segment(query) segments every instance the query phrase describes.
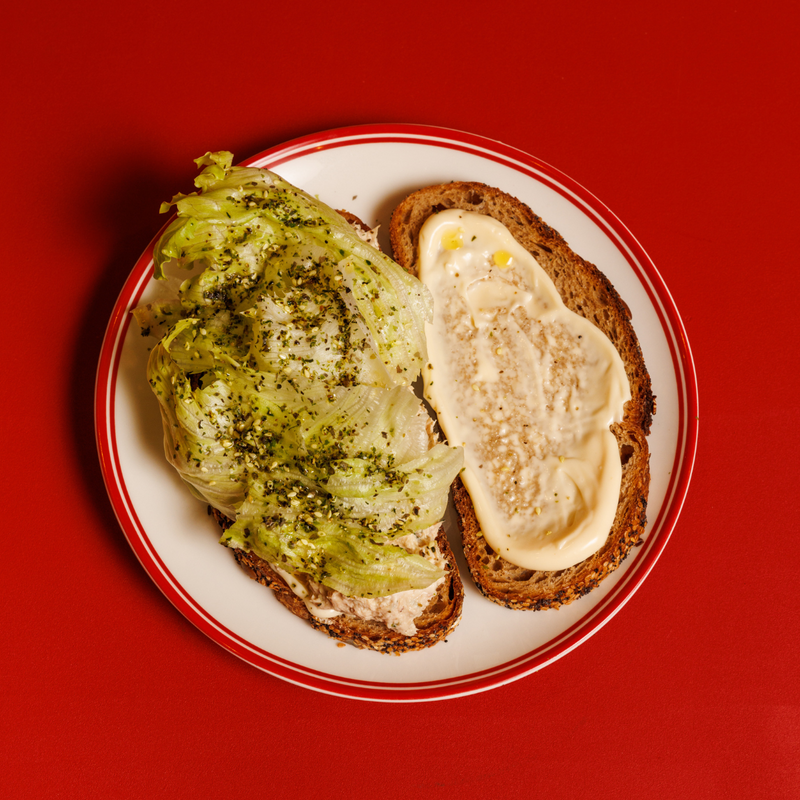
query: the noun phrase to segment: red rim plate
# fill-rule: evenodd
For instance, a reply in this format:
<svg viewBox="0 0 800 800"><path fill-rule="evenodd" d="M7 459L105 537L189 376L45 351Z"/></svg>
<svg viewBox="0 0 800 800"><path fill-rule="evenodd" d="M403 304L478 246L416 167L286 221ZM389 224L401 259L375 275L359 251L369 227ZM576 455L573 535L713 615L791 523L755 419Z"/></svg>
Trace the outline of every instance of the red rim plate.
<svg viewBox="0 0 800 800"><path fill-rule="evenodd" d="M636 554L634 563L605 597L577 622L539 648L486 670L436 680L407 683L369 681L338 676L300 665L275 655L236 634L211 615L172 575L147 533L130 498L117 447L115 395L121 351L130 320L129 310L135 308L151 277L153 248L157 235L135 265L116 302L108 324L99 359L95 395L95 422L98 451L106 488L119 523L133 551L154 582L176 608L213 641L250 664L278 678L316 691L353 698L391 702L426 701L461 696L497 687L530 674L560 658L594 634L619 611L646 578L669 540L683 505L692 474L698 438L698 398L694 364L683 324L667 287L650 258L629 230L602 202L562 172L516 148L474 134L422 125L395 124L347 127L313 134L287 142L246 160L243 164L279 170L281 166L310 153L363 144L415 144L463 152L504 165L554 190L592 220L615 245L644 288L666 339L677 384L678 424L677 445L664 500L655 519L650 521L647 538Z"/></svg>

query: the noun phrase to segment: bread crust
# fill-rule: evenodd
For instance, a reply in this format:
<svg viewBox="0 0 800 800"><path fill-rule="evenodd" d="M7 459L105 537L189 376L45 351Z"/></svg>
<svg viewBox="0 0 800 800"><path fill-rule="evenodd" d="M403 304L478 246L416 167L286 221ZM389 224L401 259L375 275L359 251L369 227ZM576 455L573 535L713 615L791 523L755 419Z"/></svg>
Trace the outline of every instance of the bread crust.
<svg viewBox="0 0 800 800"><path fill-rule="evenodd" d="M592 590L624 561L633 546L639 544L646 525L646 513L650 474L647 438L656 408L649 375L631 321L631 311L602 271L573 252L559 233L550 227L525 204L497 188L474 182L456 182L423 188L409 196L394 210L389 231L395 260L414 275L418 275L419 233L425 221L433 214L451 207L492 216L506 226L521 245L532 254L553 281L566 306L596 325L612 342L623 360L631 389L631 399L625 404L623 420L611 426L619 447L622 470L622 483L616 515L608 539L598 552L571 568L554 571L536 571L515 566L498 555L483 538L471 499L459 477L451 488L460 526L465 557L474 582L489 600L513 609L534 610L563 606Z"/></svg>

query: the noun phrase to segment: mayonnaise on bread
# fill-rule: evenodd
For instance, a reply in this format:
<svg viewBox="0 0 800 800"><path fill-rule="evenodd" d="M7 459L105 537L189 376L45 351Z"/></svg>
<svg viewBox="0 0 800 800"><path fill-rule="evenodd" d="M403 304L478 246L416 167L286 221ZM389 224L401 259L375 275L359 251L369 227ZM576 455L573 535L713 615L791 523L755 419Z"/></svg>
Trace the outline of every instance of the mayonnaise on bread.
<svg viewBox="0 0 800 800"><path fill-rule="evenodd" d="M466 463L461 477L470 495L484 538L506 561L531 570L560 570L578 563L601 548L612 527L619 499L622 471L617 442L608 426L621 420L630 389L623 362L610 340L595 325L566 308L550 278L501 223L485 215L453 209L431 215L420 232L419 276L434 296L434 321L425 325L430 361L423 371L426 394L451 445L463 445Z"/></svg>

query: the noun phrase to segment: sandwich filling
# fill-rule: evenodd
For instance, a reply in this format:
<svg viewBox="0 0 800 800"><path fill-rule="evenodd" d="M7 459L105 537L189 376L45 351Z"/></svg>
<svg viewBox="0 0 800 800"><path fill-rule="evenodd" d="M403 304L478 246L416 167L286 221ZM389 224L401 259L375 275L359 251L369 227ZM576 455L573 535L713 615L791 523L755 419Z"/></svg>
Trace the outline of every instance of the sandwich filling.
<svg viewBox="0 0 800 800"><path fill-rule="evenodd" d="M403 591L377 598L349 597L324 585L301 573L293 575L282 570L276 565L271 566L281 576L295 595L302 599L309 612L318 619L327 620L345 614L364 620L378 622L395 631L406 636L413 636L417 631L414 620L424 612L444 581L444 576L427 587ZM417 534L412 534L396 539L394 543L411 553L415 553L427 559L444 571L448 567L435 539L441 525L437 524Z"/></svg>
<svg viewBox="0 0 800 800"><path fill-rule="evenodd" d="M558 570L573 566L599 550L612 527L619 498L622 473L617 443L608 426L622 419L624 403L630 399L630 387L621 358L608 338L592 323L566 308L548 275L502 224L488 216L460 210L447 210L430 216L420 232L419 276L434 296L434 319L426 325L430 361L423 370L425 392L450 443L464 446L465 462L461 476L473 502L483 536L497 553L513 564L533 570Z"/></svg>

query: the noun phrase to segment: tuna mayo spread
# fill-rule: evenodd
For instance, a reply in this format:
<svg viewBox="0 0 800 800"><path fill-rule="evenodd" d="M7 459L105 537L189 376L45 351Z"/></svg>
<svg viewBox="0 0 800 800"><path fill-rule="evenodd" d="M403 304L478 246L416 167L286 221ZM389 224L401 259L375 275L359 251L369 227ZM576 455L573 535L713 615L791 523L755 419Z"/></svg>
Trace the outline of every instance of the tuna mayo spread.
<svg viewBox="0 0 800 800"><path fill-rule="evenodd" d="M566 308L548 275L502 224L488 216L459 210L448 210L430 216L421 230L419 276L433 294L434 321L425 325L430 359L423 371L426 395L450 444L464 446L465 464L461 477L471 497L483 536L496 552L511 563L533 570L557 570L575 565L601 548L612 527L620 494L621 464L616 440L608 426L621 420L630 389L622 360L609 339L591 323Z"/></svg>

